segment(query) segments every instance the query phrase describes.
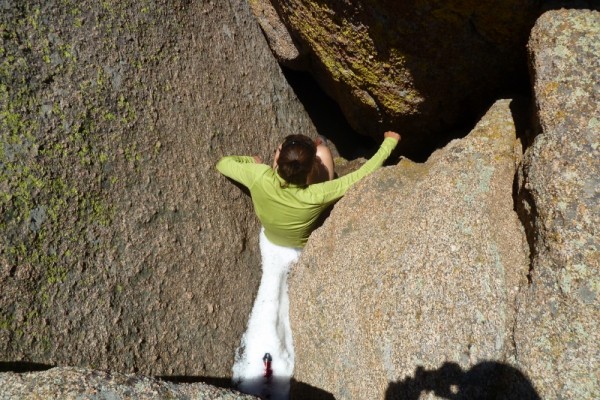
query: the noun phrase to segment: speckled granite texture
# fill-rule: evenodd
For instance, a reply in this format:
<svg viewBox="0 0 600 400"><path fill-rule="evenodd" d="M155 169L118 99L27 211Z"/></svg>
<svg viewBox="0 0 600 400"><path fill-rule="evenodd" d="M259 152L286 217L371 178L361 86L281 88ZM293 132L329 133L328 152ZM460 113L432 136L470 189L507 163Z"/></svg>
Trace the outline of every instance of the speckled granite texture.
<svg viewBox="0 0 600 400"><path fill-rule="evenodd" d="M441 372L470 370L491 359L501 369L515 361L512 334L515 318L514 303L519 287L527 284L528 250L524 232L513 209L512 187L521 149L516 137L513 115L520 108L515 101L501 100L494 104L469 135L434 153L425 164L417 164L405 159L399 165L381 170L358 184L338 203L325 225L314 233L290 279L290 312L296 352L296 379L329 392L339 399L381 399L392 386L424 369L430 371L447 366ZM496 393L501 398L515 398L508 385ZM408 398L399 383L394 389L399 398ZM492 373L482 385L500 379Z"/></svg>
<svg viewBox="0 0 600 400"><path fill-rule="evenodd" d="M80 368L63 367L51 369L47 371L18 374L12 373L0 373L0 400L32 400L36 399L51 400L158 400L166 399L181 400L251 400L257 397L242 394L235 391L218 388L201 383L187 384L176 384L142 376L119 374Z"/></svg>
<svg viewBox="0 0 600 400"><path fill-rule="evenodd" d="M529 233L529 240L533 247L531 285L520 297L519 315L515 338L519 363L532 378L544 399L600 399L600 126L600 12L587 10L558 10L545 13L536 24L528 45L539 124L539 134L526 153L520 179L520 200L518 207Z"/></svg>

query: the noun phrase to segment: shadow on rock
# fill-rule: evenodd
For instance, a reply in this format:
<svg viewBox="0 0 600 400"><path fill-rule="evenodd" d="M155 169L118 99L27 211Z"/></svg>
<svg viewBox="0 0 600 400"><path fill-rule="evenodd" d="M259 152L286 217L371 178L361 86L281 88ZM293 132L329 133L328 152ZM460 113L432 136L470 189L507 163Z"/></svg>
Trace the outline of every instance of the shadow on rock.
<svg viewBox="0 0 600 400"><path fill-rule="evenodd" d="M187 376L160 376L159 379L179 384L184 383L203 383L225 389L239 390L233 383L231 378L225 377ZM329 392L302 382L292 379L290 385L291 399L331 400L336 398ZM264 379L260 378L253 382L247 382L251 387L259 388L264 385ZM287 384L287 380L279 382L276 380L270 383L270 387L276 387ZM277 396L270 396L273 398L277 398Z"/></svg>
<svg viewBox="0 0 600 400"><path fill-rule="evenodd" d="M329 392L302 382L297 381L293 379L291 381L285 378L271 377L268 383L265 383L265 379L261 377L254 380L245 380L242 388L237 388L233 385L232 388L246 393L255 395L259 397L274 400L281 400L289 398L293 400L303 400L307 399L314 400L335 400L335 397Z"/></svg>
<svg viewBox="0 0 600 400"><path fill-rule="evenodd" d="M594 0L547 0L542 3L541 8L542 11L555 10L564 8L569 9L581 9L600 10L600 5Z"/></svg>
<svg viewBox="0 0 600 400"><path fill-rule="evenodd" d="M17 361L0 361L0 372L11 372L20 373L33 372L44 371L50 369L54 367L54 365L44 364L40 363Z"/></svg>
<svg viewBox="0 0 600 400"><path fill-rule="evenodd" d="M290 398L293 400L295 399L328 400L335 400L333 394L321 389L302 382L297 381L292 378L291 387L291 394Z"/></svg>
<svg viewBox="0 0 600 400"><path fill-rule="evenodd" d="M338 104L330 97L324 91L310 74L306 72L301 72L283 68L282 70L289 84L309 115L319 134L329 139L336 146L333 150L335 156L336 150L342 158L353 159L362 157L369 158L377 151L378 146L373 139L362 135L352 129L342 112Z"/></svg>
<svg viewBox="0 0 600 400"><path fill-rule="evenodd" d="M458 364L447 362L440 368L436 370L427 370L419 366L415 371L414 377L408 377L402 381L391 383L386 392L386 400L398 399L407 400L418 400L422 392L433 392L437 397L454 400L468 400L472 399L485 400L517 399L526 400L540 400L540 397L527 377L517 369L505 364L490 361L477 364L467 371L463 370Z"/></svg>

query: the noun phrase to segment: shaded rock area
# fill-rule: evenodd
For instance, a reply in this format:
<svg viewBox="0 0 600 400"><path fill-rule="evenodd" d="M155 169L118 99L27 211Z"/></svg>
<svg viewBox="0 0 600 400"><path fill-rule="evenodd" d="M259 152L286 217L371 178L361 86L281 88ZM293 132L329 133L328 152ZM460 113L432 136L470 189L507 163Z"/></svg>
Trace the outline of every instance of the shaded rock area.
<svg viewBox="0 0 600 400"><path fill-rule="evenodd" d="M214 170L215 162L224 154L260 154L266 161L281 137L293 132L314 134L314 128L287 83L245 1L239 0L225 2L153 1L36 1L2 0L0 10L0 361L80 366L157 375L229 377L234 352L245 326L260 277L257 235L259 229L249 198Z"/></svg>
<svg viewBox="0 0 600 400"><path fill-rule="evenodd" d="M459 374L485 362L494 362L474 371L488 371L485 382L470 388L471 398L481 398L484 388L494 387L496 398L536 398L523 395L526 386L495 385L499 375L489 371L510 369L515 360L512 332L515 324L515 301L519 288L526 285L529 266L528 249L524 231L513 208L512 186L522 150L516 135L513 115L525 110L518 101L501 100L496 102L466 138L453 141L445 148L434 153L425 164L417 164L405 159L396 166L383 169L363 180L338 203L323 226L314 232L298 264L290 277L290 313L296 353L295 379L323 390L340 399L379 399L392 392L392 398L407 398L407 390L400 382L421 372L441 369L448 382ZM447 362L452 368L442 369ZM388 388L393 381L399 384Z"/></svg>
<svg viewBox="0 0 600 400"><path fill-rule="evenodd" d="M257 399L253 396L246 395L230 390L216 388L202 383L188 384L176 384L142 376L119 374L81 368L65 367L55 368L47 371L23 374L7 373L0 373L0 399L13 400L38 399L52 400L77 399L146 399L201 400L228 400Z"/></svg>
<svg viewBox="0 0 600 400"><path fill-rule="evenodd" d="M520 176L519 210L528 231L532 252L531 286L520 295L518 323L515 338L519 363L535 382L543 398L554 399L591 399L600 397L600 333L600 52L600 11L557 10L545 13L537 22L528 44L539 125L539 133L526 153Z"/></svg>
<svg viewBox="0 0 600 400"><path fill-rule="evenodd" d="M385 400L417 400L425 398L460 399L472 399L483 400L502 399L541 400L530 379L515 367L502 363L490 361L483 361L464 371L458 364L451 362L446 362L439 369L428 370L418 366L413 376L409 376L400 381L391 383L385 393ZM422 397L422 394L432 392L428 397Z"/></svg>
<svg viewBox="0 0 600 400"><path fill-rule="evenodd" d="M527 75L525 46L529 32L540 12L539 0L517 1L498 1L428 0L411 2L382 0L368 2L350 1L253 0L256 9L275 9L277 13L257 12L259 21L271 43L278 42L273 50L288 66L295 60L295 68L308 68L323 87L340 105L352 127L362 134L380 137L383 130L392 128L402 132L404 140L401 145L407 152L415 146L431 145L442 140L449 130L465 122L472 123L503 93L526 87ZM281 44L281 24L288 28L290 38L285 46ZM280 49L298 47L296 59L290 60L288 53L283 54ZM275 35L271 26L280 26Z"/></svg>

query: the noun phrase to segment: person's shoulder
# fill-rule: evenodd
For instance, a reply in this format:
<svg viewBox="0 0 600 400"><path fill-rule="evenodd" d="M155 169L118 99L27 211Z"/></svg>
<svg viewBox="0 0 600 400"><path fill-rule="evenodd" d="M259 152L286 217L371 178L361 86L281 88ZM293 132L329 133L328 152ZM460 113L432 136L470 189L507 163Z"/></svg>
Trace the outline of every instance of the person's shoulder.
<svg viewBox="0 0 600 400"><path fill-rule="evenodd" d="M252 170L258 173L266 173L273 170L272 169L269 165L263 163L249 162L248 163L244 163L242 164L244 168L247 168Z"/></svg>
<svg viewBox="0 0 600 400"><path fill-rule="evenodd" d="M269 165L262 163L255 163L257 164L253 164L255 168L263 173L267 173L271 172L274 173L273 169Z"/></svg>
<svg viewBox="0 0 600 400"><path fill-rule="evenodd" d="M274 183L278 182L276 174L278 174L269 165L261 163L262 164L256 163L251 166L253 172L257 179L261 179L262 181L266 181Z"/></svg>

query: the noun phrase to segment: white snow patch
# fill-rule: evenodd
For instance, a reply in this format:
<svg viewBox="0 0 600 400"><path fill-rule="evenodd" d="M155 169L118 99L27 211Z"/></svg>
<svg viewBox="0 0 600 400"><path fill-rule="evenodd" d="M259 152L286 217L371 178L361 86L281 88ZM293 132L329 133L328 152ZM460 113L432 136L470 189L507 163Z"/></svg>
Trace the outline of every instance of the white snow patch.
<svg viewBox="0 0 600 400"><path fill-rule="evenodd" d="M266 399L275 400L287 400L289 396L290 379L293 373L294 363L294 352L289 317L289 305L287 277L290 267L299 257L301 249L283 247L271 243L266 237L262 228L260 235L260 245L263 273L254 305L250 315L247 329L242 338L240 346L237 350L233 368L233 380L239 390L245 393L259 396ZM264 377L264 369L263 358L266 352L272 356L272 365L273 375L269 378Z"/></svg>

